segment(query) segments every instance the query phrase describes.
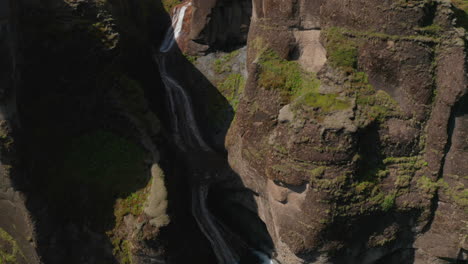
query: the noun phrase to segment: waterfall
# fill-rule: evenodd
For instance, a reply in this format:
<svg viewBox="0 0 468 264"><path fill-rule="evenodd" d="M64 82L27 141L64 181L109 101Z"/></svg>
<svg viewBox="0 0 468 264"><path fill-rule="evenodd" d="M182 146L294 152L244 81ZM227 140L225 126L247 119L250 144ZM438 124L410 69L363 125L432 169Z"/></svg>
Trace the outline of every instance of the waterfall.
<svg viewBox="0 0 468 264"><path fill-rule="evenodd" d="M218 260L218 264L233 264L237 263L238 257L234 255L234 254L222 236L215 223L214 218L207 208L206 205L206 200L208 193L208 186L204 185L192 188L192 211L195 218L201 230L205 235L210 242L213 248L213 250Z"/></svg>
<svg viewBox="0 0 468 264"><path fill-rule="evenodd" d="M212 151L208 144L203 140L194 115L192 103L190 98L184 88L167 72L166 61L165 56L160 56L158 59L159 68L169 101L169 104L172 116L172 126L176 142L176 143L182 150L186 151L187 147L196 148L195 144L204 151ZM189 129L187 132L187 125Z"/></svg>
<svg viewBox="0 0 468 264"><path fill-rule="evenodd" d="M165 56L160 56L158 60L159 69L169 100L171 112L173 118L172 122L173 130L175 134L175 139L178 146L183 150L187 150L187 147L195 147L194 139L200 148L204 151L211 151L211 149L205 141L203 140L194 115L191 100L184 88L167 72L166 61ZM174 10L172 27L168 29L159 51L164 54L169 52L173 47L181 33L186 10L192 3L188 2ZM188 124L190 131L183 131Z"/></svg>
<svg viewBox="0 0 468 264"><path fill-rule="evenodd" d="M166 33L165 38L161 46L160 47L160 52L165 53L171 50L171 49L181 33L184 19L186 10L190 5L191 7L191 2L186 3L180 7L176 7L173 12L173 16L172 27L170 27Z"/></svg>
<svg viewBox="0 0 468 264"><path fill-rule="evenodd" d="M166 33L165 38L159 50L162 56L154 56L158 63L162 79L167 93L172 121L172 129L175 141L179 148L184 152L188 149L208 152L212 152L211 148L207 144L202 137L195 118L193 108L190 97L182 86L172 77L167 68L166 54L171 51L182 31L183 22L187 7L192 4L188 2L174 10L172 27ZM236 264L238 258L231 250L215 223L215 219L207 208L206 201L208 193L208 185L196 185L192 190L192 213L203 234L207 237L220 264Z"/></svg>
<svg viewBox="0 0 468 264"><path fill-rule="evenodd" d="M173 16L172 27L168 29L164 39L159 49L160 55L154 55L157 62L168 99L170 108L172 132L174 133L174 140L181 151L186 152L194 151L194 153L213 153L213 151L203 139L194 115L193 107L190 97L181 84L174 79L168 70L166 57L177 43L177 39L181 34L183 23L187 8L191 5L190 1L174 9ZM207 207L207 199L209 187L207 183L201 183L193 185L192 192L192 213L200 229L210 243L218 261L218 264L236 264L239 258L227 243L217 225L215 217L211 214ZM260 252L253 252L262 260L262 264L273 264L267 256Z"/></svg>
<svg viewBox="0 0 468 264"><path fill-rule="evenodd" d="M261 262L260 264L275 264L275 262L266 255L264 253L257 251L253 251L253 252L256 256L260 258Z"/></svg>

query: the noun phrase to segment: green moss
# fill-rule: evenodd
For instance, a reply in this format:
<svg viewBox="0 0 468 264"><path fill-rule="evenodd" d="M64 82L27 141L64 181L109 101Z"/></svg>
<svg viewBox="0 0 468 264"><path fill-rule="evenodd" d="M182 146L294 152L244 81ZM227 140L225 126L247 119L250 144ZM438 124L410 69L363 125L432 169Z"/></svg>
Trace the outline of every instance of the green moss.
<svg viewBox="0 0 468 264"><path fill-rule="evenodd" d="M277 151L282 154L287 154L288 152L288 151L284 146L280 145L274 145L273 148Z"/></svg>
<svg viewBox="0 0 468 264"><path fill-rule="evenodd" d="M331 193L336 197L337 197L344 194L342 188L345 186L349 179L349 175L345 173L345 174L340 175L332 179L322 178L311 178L311 187L319 190L324 191Z"/></svg>
<svg viewBox="0 0 468 264"><path fill-rule="evenodd" d="M411 180L413 176L414 175L406 174L401 174L403 175L398 175L396 180L395 183L395 187L400 188L407 188L410 184Z"/></svg>
<svg viewBox="0 0 468 264"><path fill-rule="evenodd" d="M455 202L459 205L463 207L468 208L468 190L465 188L460 190L454 191L452 192L451 195Z"/></svg>
<svg viewBox="0 0 468 264"><path fill-rule="evenodd" d="M389 172L387 168L384 164L382 164L379 162L372 161L371 158L365 157L359 161L359 168L358 172L357 179L360 182L371 182L375 183L380 182L383 178L387 177Z"/></svg>
<svg viewBox="0 0 468 264"><path fill-rule="evenodd" d="M367 120L371 122L375 120L381 122L391 117L399 116L401 111L398 104L389 94L382 90L377 91L369 84L367 74L361 72L351 71L350 88L348 92L356 97L356 104L360 109L359 114L363 120Z"/></svg>
<svg viewBox="0 0 468 264"><path fill-rule="evenodd" d="M416 30L422 34L423 34L431 36L437 36L442 31L442 27L440 25L436 24L433 24L425 27L419 28Z"/></svg>
<svg viewBox="0 0 468 264"><path fill-rule="evenodd" d="M10 131L9 133L9 128L7 122L8 121L3 120L1 121L0 122L0 139L3 140L7 139L9 137Z"/></svg>
<svg viewBox="0 0 468 264"><path fill-rule="evenodd" d="M449 186L449 184L442 179L439 179L437 183L439 188L457 204L468 211L468 190L462 182L458 181L457 180L458 185L454 186Z"/></svg>
<svg viewBox="0 0 468 264"><path fill-rule="evenodd" d="M150 183L146 188L142 189L131 194L127 197L122 199L118 199L116 203L114 213L116 220L116 227L120 224L125 216L130 214L135 216L139 216L143 211L143 207L146 200L148 196L148 192L150 185Z"/></svg>
<svg viewBox="0 0 468 264"><path fill-rule="evenodd" d="M271 50L265 50L260 56L258 61L260 68L260 73L258 77L258 84L262 87L268 90L277 90L281 91L283 95L288 97L297 93L301 90L303 86L309 86L308 80L303 80L303 74L297 62L289 61L283 59L275 52Z"/></svg>
<svg viewBox="0 0 468 264"><path fill-rule="evenodd" d="M111 240L114 248L113 251L113 255L116 256L119 261L120 264L133 264L130 242L128 240L115 238Z"/></svg>
<svg viewBox="0 0 468 264"><path fill-rule="evenodd" d="M309 171L309 172L311 178L311 182L313 179L320 178L324 175L324 174L326 170L326 167L324 166L320 166L314 169Z"/></svg>
<svg viewBox="0 0 468 264"><path fill-rule="evenodd" d="M109 23L101 22L98 22L94 23L90 26L89 31L95 37L108 49L112 49L116 47L119 39L119 34L114 31L112 27L113 27L113 25Z"/></svg>
<svg viewBox="0 0 468 264"><path fill-rule="evenodd" d="M349 108L350 104L346 101L337 98L337 94L327 94L311 93L307 93L298 99L295 104L296 106L299 105L303 106L305 105L314 108L320 108L321 111L326 113L334 111L343 110Z"/></svg>
<svg viewBox="0 0 468 264"><path fill-rule="evenodd" d="M195 64L199 57L197 56L193 56L185 54L184 55L184 56L190 63Z"/></svg>
<svg viewBox="0 0 468 264"><path fill-rule="evenodd" d="M223 95L229 102L235 112L240 99L241 94L242 94L245 87L246 82L244 77L240 74L233 73L233 74L228 75L218 86L218 88Z"/></svg>
<svg viewBox="0 0 468 264"><path fill-rule="evenodd" d="M334 27L325 29L324 34L326 38L326 48L329 62L333 67L340 68L356 68L357 66L358 49L355 41L351 40L349 37L345 36L345 29L341 28Z"/></svg>
<svg viewBox="0 0 468 264"><path fill-rule="evenodd" d="M163 5L165 9L168 13L177 5L181 3L181 1L179 0L162 0Z"/></svg>
<svg viewBox="0 0 468 264"><path fill-rule="evenodd" d="M396 164L408 164L408 163L413 166L416 166L416 164L419 158L419 156L410 156L408 157L389 157L385 158L383 162L387 165Z"/></svg>
<svg viewBox="0 0 468 264"><path fill-rule="evenodd" d="M438 182L434 181L429 178L425 176L423 176L417 180L417 186L427 194L433 195L432 194L439 188L439 186Z"/></svg>
<svg viewBox="0 0 468 264"><path fill-rule="evenodd" d="M318 108L323 113L345 109L349 107L349 103L344 100L339 99L336 94L320 94L318 90L320 82L313 73L309 73L304 71L297 62L284 60L276 52L267 49L261 52L258 62L259 66L258 84L265 89L270 90L278 90L282 99L286 103L294 101L293 108L295 110L305 107L314 108Z"/></svg>
<svg viewBox="0 0 468 264"><path fill-rule="evenodd" d="M355 189L358 194L362 194L367 193L372 190L375 186L375 183L373 182L365 181L363 182L358 183L355 185Z"/></svg>
<svg viewBox="0 0 468 264"><path fill-rule="evenodd" d="M291 172L291 167L287 164L276 164L272 166L272 169L278 172L284 173L286 174L290 174Z"/></svg>
<svg viewBox="0 0 468 264"><path fill-rule="evenodd" d="M359 53L358 55L359 46L366 41L375 38L389 40L413 40L427 42L437 42L440 34L438 33L443 29L438 25L434 24L429 26L417 29L420 35L409 36L395 35L390 35L378 32L368 32L358 31L337 27L332 27L324 30L323 33L325 37L325 47L327 51L328 63L333 67L343 69L347 71L352 71L357 68Z"/></svg>
<svg viewBox="0 0 468 264"><path fill-rule="evenodd" d="M1 228L0 229L0 264L15 264L21 257L25 258L19 247L17 243L13 238L11 235Z"/></svg>
<svg viewBox="0 0 468 264"><path fill-rule="evenodd" d="M454 9L454 13L456 18L457 26L463 27L464 28L468 30L468 0L452 0L452 2L456 8Z"/></svg>
<svg viewBox="0 0 468 264"><path fill-rule="evenodd" d="M230 64L231 60L239 55L240 51L241 50L236 50L232 52L225 55L220 58L216 59L214 62L214 69L216 73L220 74L228 72L232 71L231 70L232 65Z"/></svg>
<svg viewBox="0 0 468 264"><path fill-rule="evenodd" d="M394 194L388 194L390 195L386 195L381 204L381 207L383 211L388 211L394 207L395 203L396 195Z"/></svg>

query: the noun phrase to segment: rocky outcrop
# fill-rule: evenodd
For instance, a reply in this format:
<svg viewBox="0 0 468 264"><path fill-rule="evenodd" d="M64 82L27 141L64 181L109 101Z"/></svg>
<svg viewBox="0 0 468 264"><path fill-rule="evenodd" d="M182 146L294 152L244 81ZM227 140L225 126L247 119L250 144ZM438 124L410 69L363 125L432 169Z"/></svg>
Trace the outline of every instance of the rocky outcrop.
<svg viewBox="0 0 468 264"><path fill-rule="evenodd" d="M275 244L278 260L285 263L396 263L439 263L440 258L466 259L460 253L468 246L464 232L466 225L466 169L454 163L465 152L461 138L465 135L463 101L467 90L465 29L455 27L453 7L450 3L435 1L386 2L385 1L253 1L253 14L248 43L248 77L245 91L226 141L230 163L247 187L258 193L259 214L266 224ZM443 229L451 229L452 234L439 241Z"/></svg>
<svg viewBox="0 0 468 264"><path fill-rule="evenodd" d="M189 5L184 18L184 26L183 31L178 41L180 49L185 53L192 55L198 55L218 50L229 51L245 45L252 14L252 4L250 0L211 0L207 1L203 0L189 0L184 2L180 5Z"/></svg>

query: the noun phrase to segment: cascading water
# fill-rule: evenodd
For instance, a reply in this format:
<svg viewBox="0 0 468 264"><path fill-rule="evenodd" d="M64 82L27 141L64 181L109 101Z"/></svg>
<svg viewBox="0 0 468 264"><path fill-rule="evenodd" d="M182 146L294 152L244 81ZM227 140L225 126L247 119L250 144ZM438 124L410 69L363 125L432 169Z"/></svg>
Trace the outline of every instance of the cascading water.
<svg viewBox="0 0 468 264"><path fill-rule="evenodd" d="M171 51L181 33L185 12L192 3L188 2L174 10L172 27L167 32L164 40L159 50L161 54L160 56L155 56L158 62L159 68L169 101L172 118L172 126L176 143L182 151L193 150L191 151L213 152L207 143L203 140L194 115L191 100L184 88L170 75L167 69L165 54ZM206 204L206 200L208 193L208 186L202 184L192 187L192 213L201 230L209 241L218 260L218 264L236 264L238 258L229 246L216 226L214 218L207 208Z"/></svg>
<svg viewBox="0 0 468 264"><path fill-rule="evenodd" d="M204 152L210 155L214 152L203 139L199 129L194 115L193 108L190 98L185 89L168 73L166 55L171 52L181 33L185 14L187 9L191 5L190 1L186 3L174 9L172 27L168 29L163 42L159 49L160 55L154 56L158 63L161 75L166 91L172 118L172 128L174 135L174 139L181 151L197 153ZM192 213L199 227L210 243L217 258L219 264L234 264L238 263L239 257L231 248L226 241L216 223L216 219L207 208L208 185L201 183L192 186ZM262 264L270 264L274 263L264 254L255 250L254 254L258 256Z"/></svg>

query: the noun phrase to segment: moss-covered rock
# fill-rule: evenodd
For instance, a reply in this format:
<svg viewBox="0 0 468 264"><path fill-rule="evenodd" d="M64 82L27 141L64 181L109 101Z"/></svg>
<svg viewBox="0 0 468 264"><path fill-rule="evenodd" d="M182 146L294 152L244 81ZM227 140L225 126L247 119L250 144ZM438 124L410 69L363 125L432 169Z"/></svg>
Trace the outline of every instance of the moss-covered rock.
<svg viewBox="0 0 468 264"><path fill-rule="evenodd" d="M0 263L10 264L23 263L24 259L24 256L19 247L17 242L15 241L11 235L1 228L0 229Z"/></svg>

